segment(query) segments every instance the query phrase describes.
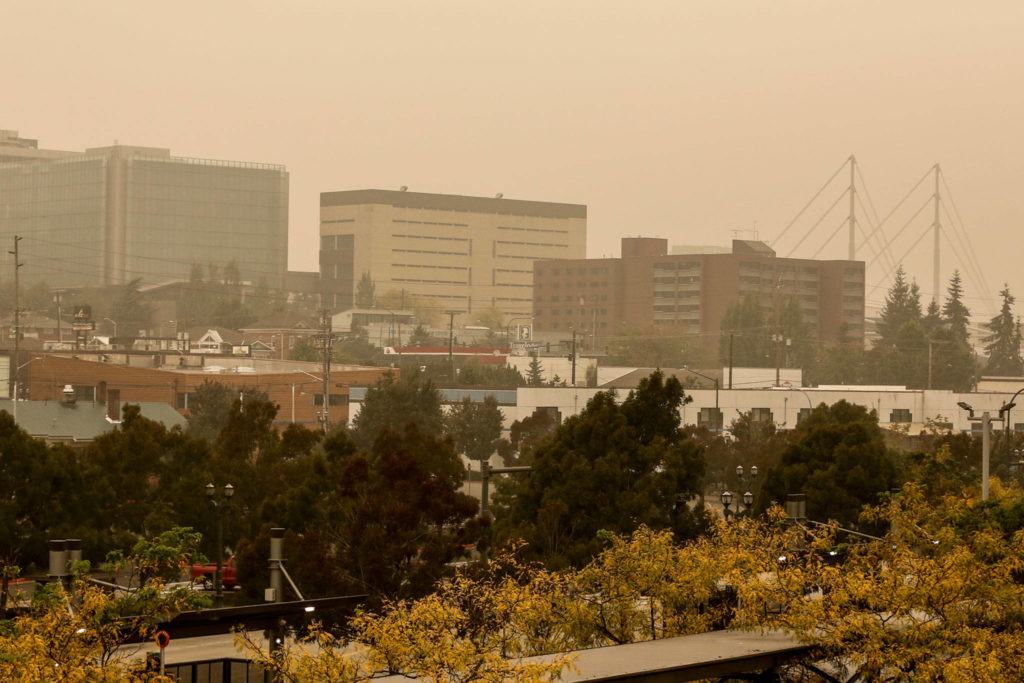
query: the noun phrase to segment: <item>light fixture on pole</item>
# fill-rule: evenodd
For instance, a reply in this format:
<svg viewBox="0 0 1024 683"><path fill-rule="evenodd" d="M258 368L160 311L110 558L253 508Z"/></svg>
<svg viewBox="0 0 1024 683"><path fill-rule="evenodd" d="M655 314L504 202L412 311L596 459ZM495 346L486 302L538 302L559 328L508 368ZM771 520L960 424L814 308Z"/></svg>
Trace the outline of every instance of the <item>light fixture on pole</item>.
<svg viewBox="0 0 1024 683"><path fill-rule="evenodd" d="M224 486L220 497L217 496L217 487L212 483L208 483L205 488L207 499L216 516L217 528L217 560L214 578L214 585L216 597L216 606L220 608L223 604L223 521L224 513L230 506L234 492L234 488L230 483Z"/></svg>
<svg viewBox="0 0 1024 683"><path fill-rule="evenodd" d="M704 374L689 368L689 367L685 365L681 368L684 370L714 383L715 391L715 430L719 432L722 428L721 412L719 408L719 379Z"/></svg>
<svg viewBox="0 0 1024 683"><path fill-rule="evenodd" d="M991 424L993 420L1004 421L1006 415L1015 405L1012 401L1005 404L998 409L998 418L992 418L989 411L983 411L979 419L975 417L973 406L960 400L957 405L968 413L968 420L975 422L980 421L982 428L982 501L987 501L989 497L989 484L991 441Z"/></svg>
<svg viewBox="0 0 1024 683"><path fill-rule="evenodd" d="M730 507L732 503L733 498L733 494L729 491L724 491L720 497L721 502L723 506L725 519L728 520L730 513Z"/></svg>

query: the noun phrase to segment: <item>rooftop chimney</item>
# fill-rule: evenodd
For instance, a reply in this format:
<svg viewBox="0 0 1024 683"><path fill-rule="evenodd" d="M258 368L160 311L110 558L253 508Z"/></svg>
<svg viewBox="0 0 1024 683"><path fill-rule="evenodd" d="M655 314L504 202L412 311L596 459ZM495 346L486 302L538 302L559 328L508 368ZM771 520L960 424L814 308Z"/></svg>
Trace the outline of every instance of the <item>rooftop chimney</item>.
<svg viewBox="0 0 1024 683"><path fill-rule="evenodd" d="M113 422L120 422L120 389L111 389L107 388L107 418Z"/></svg>

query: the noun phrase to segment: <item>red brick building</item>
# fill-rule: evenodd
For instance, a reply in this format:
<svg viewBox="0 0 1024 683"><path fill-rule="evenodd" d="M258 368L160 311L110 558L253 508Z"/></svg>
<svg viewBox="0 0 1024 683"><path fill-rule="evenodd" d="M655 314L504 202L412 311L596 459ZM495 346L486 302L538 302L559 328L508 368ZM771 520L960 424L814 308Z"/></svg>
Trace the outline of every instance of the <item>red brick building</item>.
<svg viewBox="0 0 1024 683"><path fill-rule="evenodd" d="M668 254L668 240L652 238L622 238L622 258L549 260L534 262L534 326L538 332L564 332L572 328L587 338L596 333L599 349L601 335L617 335L625 327L662 327L677 330L682 334L700 335L705 347L716 348L722 320L729 306L749 293L757 294L766 315L770 316L776 302L797 298L805 321L820 341L835 341L845 335L848 340L864 340L865 264L860 261L779 258L767 244L757 241L733 240L731 253Z"/></svg>
<svg viewBox="0 0 1024 683"><path fill-rule="evenodd" d="M313 371L212 373L199 370L174 370L128 366L54 355L34 354L26 367L29 399L36 401L60 400L65 384L75 388L78 402L167 402L183 414L187 414L189 400L198 386L209 379L239 390L254 389L266 393L269 399L280 406L275 424L283 426L293 422L313 427L319 424L318 419L323 403L323 387L319 370ZM332 370L330 377L330 417L332 424L345 424L348 420L348 398L350 386L371 386L387 372L399 372L390 368L379 368L343 366Z"/></svg>

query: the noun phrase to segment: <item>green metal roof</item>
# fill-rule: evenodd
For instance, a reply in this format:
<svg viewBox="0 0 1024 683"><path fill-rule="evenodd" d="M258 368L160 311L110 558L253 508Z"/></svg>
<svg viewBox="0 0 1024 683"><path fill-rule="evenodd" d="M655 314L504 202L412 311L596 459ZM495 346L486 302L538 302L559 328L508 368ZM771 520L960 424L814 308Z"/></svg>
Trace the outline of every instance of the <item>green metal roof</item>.
<svg viewBox="0 0 1024 683"><path fill-rule="evenodd" d="M33 437L74 442L88 442L105 433L113 430L120 423L107 420L107 406L102 403L81 401L72 406L62 405L60 401L18 401L16 419L19 426ZM170 404L158 402L128 402L140 407L142 416L154 421L163 423L168 428L178 425L184 426L186 420ZM0 399L0 410L15 415L13 402L9 399Z"/></svg>

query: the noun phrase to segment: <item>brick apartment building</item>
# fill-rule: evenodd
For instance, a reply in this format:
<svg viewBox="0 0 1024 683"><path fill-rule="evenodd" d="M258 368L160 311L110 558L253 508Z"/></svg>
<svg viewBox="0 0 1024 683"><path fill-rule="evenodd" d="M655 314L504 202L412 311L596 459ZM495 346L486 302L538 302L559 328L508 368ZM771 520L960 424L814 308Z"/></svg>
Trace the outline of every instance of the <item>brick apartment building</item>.
<svg viewBox="0 0 1024 683"><path fill-rule="evenodd" d="M601 336L619 334L623 329L661 327L700 337L705 348L716 348L723 318L729 306L749 293L758 295L763 310L770 317L774 304L795 296L802 309L804 319L819 341L834 341L843 338L864 341L865 263L858 261L779 258L767 244L757 241L733 240L731 253L668 253L668 242L663 238L623 238L621 258L547 260L534 263L534 327L538 332L565 332L572 328L581 334L585 345L602 349Z"/></svg>
<svg viewBox="0 0 1024 683"><path fill-rule="evenodd" d="M214 373L197 370L176 370L129 366L55 355L33 354L27 368L28 398L34 401L61 401L64 385L70 385L75 389L78 402L114 403L163 402L172 405L182 414L187 414L189 401L198 386L208 379L239 390L253 389L267 393L268 399L280 406L275 425L284 426L293 422L313 428L319 424L318 417L323 405L323 390L319 370L309 373L303 371ZM388 372L399 372L390 368L378 368L343 366L332 370L330 377L330 416L332 424L346 424L348 420L348 395L350 386L371 386Z"/></svg>

